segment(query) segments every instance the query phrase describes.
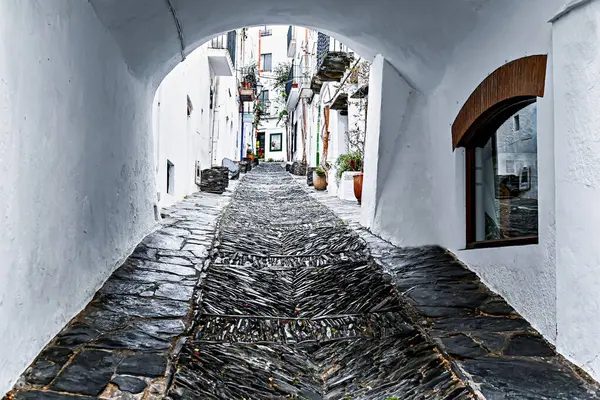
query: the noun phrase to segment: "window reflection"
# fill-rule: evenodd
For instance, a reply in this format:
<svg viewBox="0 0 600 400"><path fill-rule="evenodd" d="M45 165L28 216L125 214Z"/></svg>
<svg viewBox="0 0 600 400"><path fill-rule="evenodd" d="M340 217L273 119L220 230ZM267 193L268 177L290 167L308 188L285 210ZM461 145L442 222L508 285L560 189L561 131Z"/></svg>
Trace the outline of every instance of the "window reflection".
<svg viewBox="0 0 600 400"><path fill-rule="evenodd" d="M500 126L483 147L475 147L475 241L495 240L534 236L538 234L538 179L537 156L537 103L532 103L511 116Z"/></svg>

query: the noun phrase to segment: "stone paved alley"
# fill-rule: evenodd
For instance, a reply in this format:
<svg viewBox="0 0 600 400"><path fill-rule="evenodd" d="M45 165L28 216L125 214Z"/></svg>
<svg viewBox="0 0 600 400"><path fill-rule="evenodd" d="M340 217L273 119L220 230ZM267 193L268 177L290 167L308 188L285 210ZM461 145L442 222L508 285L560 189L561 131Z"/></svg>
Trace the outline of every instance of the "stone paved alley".
<svg viewBox="0 0 600 400"><path fill-rule="evenodd" d="M439 248L399 249L370 234L356 223L358 206L309 191L305 184L287 174L279 164L265 164L245 176L235 190L219 195L197 194L165 211L162 229L148 237L106 283L86 309L61 332L30 367L10 396L19 399L152 398L191 399L428 399L598 399L598 388L559 355L510 306L491 292L452 255Z"/></svg>

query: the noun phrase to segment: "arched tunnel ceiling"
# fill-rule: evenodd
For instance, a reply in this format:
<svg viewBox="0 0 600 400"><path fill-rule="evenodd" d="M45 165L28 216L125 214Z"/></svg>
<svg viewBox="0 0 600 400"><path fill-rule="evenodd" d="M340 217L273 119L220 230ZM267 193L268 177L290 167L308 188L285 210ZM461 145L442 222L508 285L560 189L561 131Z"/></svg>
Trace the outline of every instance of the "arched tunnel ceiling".
<svg viewBox="0 0 600 400"><path fill-rule="evenodd" d="M378 53L383 54L417 89L428 90L434 88L456 43L460 42L477 23L479 14L491 0L254 0L223 0L217 1L193 0L90 0L98 17L115 38L129 67L136 76L158 83L181 59L181 44L170 6L176 11L181 28L186 55L216 34L245 26L272 24L290 24L311 27L328 33L347 44L363 57L372 57Z"/></svg>

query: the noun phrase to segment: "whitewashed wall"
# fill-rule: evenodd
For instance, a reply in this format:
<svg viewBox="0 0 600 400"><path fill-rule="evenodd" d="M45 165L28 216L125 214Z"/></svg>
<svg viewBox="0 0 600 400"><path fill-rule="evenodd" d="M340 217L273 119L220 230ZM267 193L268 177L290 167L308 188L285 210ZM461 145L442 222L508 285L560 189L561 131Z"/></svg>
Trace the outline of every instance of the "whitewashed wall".
<svg viewBox="0 0 600 400"><path fill-rule="evenodd" d="M157 195L161 207L171 204L198 190L195 178L195 169L196 161L200 161L201 169L210 168L214 165L221 165L223 158L238 160L240 152L239 111L237 97L237 82L235 77L215 77L210 68L207 55L207 45L203 45L189 56L168 74L157 89L153 104L153 126ZM167 193L167 160L175 165L174 187L172 193ZM187 99L189 95L193 108L191 115L187 116ZM210 89L214 89L213 108L210 108Z"/></svg>
<svg viewBox="0 0 600 400"><path fill-rule="evenodd" d="M0 393L6 392L25 368L45 345L91 298L104 281L138 243L155 225L153 207L156 201L154 182L151 123L151 102L153 91L132 77L113 38L99 22L87 1L0 1L0 164L3 178L0 184L0 293Z"/></svg>
<svg viewBox="0 0 600 400"><path fill-rule="evenodd" d="M278 118L273 117L262 121L259 127L259 132L265 132L265 153L264 157L265 161L271 159L275 161L288 161L287 152L287 147L286 129L282 119L282 121L278 123ZM282 134L282 146L281 151L270 151L270 136L274 134Z"/></svg>
<svg viewBox="0 0 600 400"><path fill-rule="evenodd" d="M600 1L579 1L579 7L555 21L553 25L553 40L555 115L555 163L556 213L557 299L558 349L598 379L600 375L600 344L598 340L600 325L597 315L600 305L600 254L598 250L600 231L600 214L598 208L600 197L600 149L599 145L600 123L598 108L600 101L600 88L598 84L600 77Z"/></svg>
<svg viewBox="0 0 600 400"><path fill-rule="evenodd" d="M387 138L383 126L381 129L375 209L375 217L371 220L372 229L396 244L407 245L440 244L454 251L494 289L504 296L521 313L552 342L556 342L556 283L554 249L554 214L552 61L550 57L545 97L538 102L538 146L540 177L540 245L461 251L465 246L465 210L464 153L461 149L452 152L450 127L458 112L470 94L485 77L506 62L529 55L551 53L551 38L550 25L546 23L563 2L559 0L549 1L533 0L528 2L489 3L485 13L475 29L456 48L441 83L433 92L414 93L404 113L393 109L381 114L381 123L403 117L402 127ZM382 95L382 103L402 103L406 91L389 89L389 96ZM384 92L389 86L384 79Z"/></svg>
<svg viewBox="0 0 600 400"><path fill-rule="evenodd" d="M210 129L212 117L209 107L209 95L211 80L211 73L206 55L205 45L189 56L186 61L178 65L163 81L157 90L153 104L153 124L157 195L161 207L168 205L197 190L194 173L196 161L200 161L202 169L211 167L210 157L211 145ZM167 160L174 164L174 185L172 193L167 193ZM193 108L191 115L187 117L187 99L189 95Z"/></svg>
<svg viewBox="0 0 600 400"><path fill-rule="evenodd" d="M221 165L223 158L228 158L232 160L239 160L240 148L241 143L240 134L240 118L238 96L237 81L235 77L217 77L218 83L215 100L215 107L213 116L215 123L214 129L211 133L213 140L213 165Z"/></svg>

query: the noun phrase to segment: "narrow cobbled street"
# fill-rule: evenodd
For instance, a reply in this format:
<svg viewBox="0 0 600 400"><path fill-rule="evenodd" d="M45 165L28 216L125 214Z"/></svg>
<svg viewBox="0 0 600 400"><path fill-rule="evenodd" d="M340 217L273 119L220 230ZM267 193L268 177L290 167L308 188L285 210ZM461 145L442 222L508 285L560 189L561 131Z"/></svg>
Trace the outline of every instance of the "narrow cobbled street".
<svg viewBox="0 0 600 400"><path fill-rule="evenodd" d="M467 398L467 391L451 373L432 345L407 324L399 310L399 302L392 283L378 266L369 260L366 244L327 208L308 197L278 165L264 165L247 177L224 214L219 229L218 243L198 294L198 312L192 337L183 350L170 396L174 399L259 399L285 398L306 399L342 399L349 398L381 399L394 395L398 398Z"/></svg>
<svg viewBox="0 0 600 400"><path fill-rule="evenodd" d="M502 299L487 289L474 274L442 248L398 249L356 224L358 206L307 190L306 184L289 174L277 163L260 165L222 195L198 193L164 212L163 227L145 239L123 266L116 271L90 303L42 352L8 397L19 399L225 399L365 399L382 400L427 399L597 399L597 388L541 338L539 334Z"/></svg>

